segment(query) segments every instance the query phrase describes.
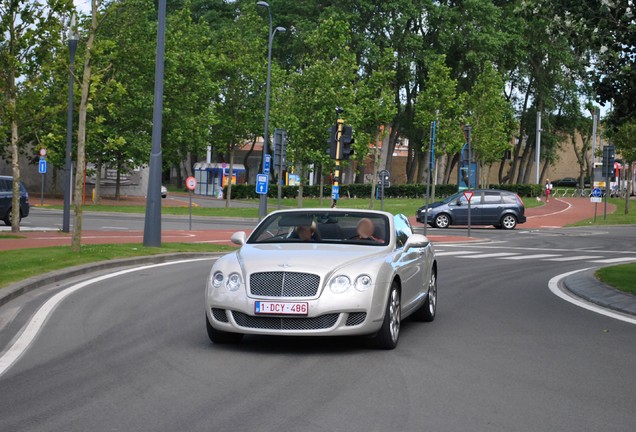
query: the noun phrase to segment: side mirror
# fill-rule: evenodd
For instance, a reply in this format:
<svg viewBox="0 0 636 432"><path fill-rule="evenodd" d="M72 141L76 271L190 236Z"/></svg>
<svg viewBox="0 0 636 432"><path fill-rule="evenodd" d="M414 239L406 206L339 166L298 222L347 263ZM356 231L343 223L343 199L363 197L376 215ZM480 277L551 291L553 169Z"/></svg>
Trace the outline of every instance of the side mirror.
<svg viewBox="0 0 636 432"><path fill-rule="evenodd" d="M231 239L230 237L231 242L240 246L244 245L246 242L246 234L244 231L240 231L232 234Z"/></svg>
<svg viewBox="0 0 636 432"><path fill-rule="evenodd" d="M462 205L462 201L461 198L458 198L455 203L457 206L461 206Z"/></svg>
<svg viewBox="0 0 636 432"><path fill-rule="evenodd" d="M422 248L427 246L430 244L430 240L426 236L419 234L412 234L407 240L404 246L404 251L407 251L411 248Z"/></svg>

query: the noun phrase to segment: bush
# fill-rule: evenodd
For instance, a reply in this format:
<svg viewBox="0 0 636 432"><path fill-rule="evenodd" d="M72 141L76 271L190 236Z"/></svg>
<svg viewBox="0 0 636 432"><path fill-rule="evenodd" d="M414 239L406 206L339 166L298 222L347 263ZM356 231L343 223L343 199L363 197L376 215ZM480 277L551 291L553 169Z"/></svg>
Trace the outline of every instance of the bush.
<svg viewBox="0 0 636 432"><path fill-rule="evenodd" d="M384 198L422 198L426 193L426 184L393 184L389 187L384 189ZM503 184L491 184L488 188L506 190L515 192L522 197L531 197L540 196L542 192L542 186L533 184L517 184L513 185ZM340 196L345 197L370 198L372 184L346 184L340 186ZM254 184L232 185L232 199L256 199L260 196L256 192ZM441 198L449 196L458 191L458 186L454 184L439 184L435 186L436 197ZM316 198L320 196L320 185L303 186L303 197ZM283 186L281 190L281 197L293 199L298 197L298 186ZM268 198L274 198L278 196L277 185L270 184L268 190ZM331 194L331 185L323 185L323 196L329 198ZM227 189L223 188L224 197L227 193Z"/></svg>

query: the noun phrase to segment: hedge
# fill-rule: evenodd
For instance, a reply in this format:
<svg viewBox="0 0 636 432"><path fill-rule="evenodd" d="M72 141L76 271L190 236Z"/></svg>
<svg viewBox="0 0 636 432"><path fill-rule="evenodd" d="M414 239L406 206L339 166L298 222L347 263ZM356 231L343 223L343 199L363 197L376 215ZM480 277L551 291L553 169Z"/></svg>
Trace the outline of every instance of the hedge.
<svg viewBox="0 0 636 432"><path fill-rule="evenodd" d="M420 198L426 195L426 184L394 184L384 190L384 198ZM489 189L500 189L515 192L523 197L533 197L540 196L542 192L542 186L533 184L490 184ZM363 198L370 197L372 184L346 184L340 186L340 197ZM232 199L254 199L258 198L253 184L232 185ZM453 184L439 184L435 186L436 197L443 197L450 196L458 191L458 186ZM298 197L298 186L283 186L281 190L281 197L293 199ZM303 196L309 198L319 198L320 185L313 186L303 186ZM270 184L268 190L268 198L278 198L277 185ZM331 185L323 185L323 197L331 197ZM227 191L224 187L224 197Z"/></svg>

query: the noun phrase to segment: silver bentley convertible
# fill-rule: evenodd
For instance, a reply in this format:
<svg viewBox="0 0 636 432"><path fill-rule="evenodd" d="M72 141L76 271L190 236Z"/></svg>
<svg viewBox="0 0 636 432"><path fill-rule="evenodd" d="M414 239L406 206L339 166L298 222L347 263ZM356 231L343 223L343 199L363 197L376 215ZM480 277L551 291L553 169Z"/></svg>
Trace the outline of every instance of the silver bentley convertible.
<svg viewBox="0 0 636 432"><path fill-rule="evenodd" d="M231 240L242 247L238 250L222 257L213 264L206 286L206 326L210 340L215 343L237 343L245 334L310 336L371 335L376 346L385 349L394 349L399 340L401 321L409 315L420 321L434 321L437 303L437 265L432 244L424 235L414 234L407 217L384 212L334 208L330 209L301 209L276 211L265 217L248 237L245 232L233 233Z"/></svg>

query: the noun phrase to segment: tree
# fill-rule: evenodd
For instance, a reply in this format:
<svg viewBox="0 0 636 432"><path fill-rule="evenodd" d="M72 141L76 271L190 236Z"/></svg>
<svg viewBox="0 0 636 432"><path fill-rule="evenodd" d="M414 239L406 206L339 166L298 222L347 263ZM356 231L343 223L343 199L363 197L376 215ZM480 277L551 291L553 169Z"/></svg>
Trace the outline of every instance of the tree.
<svg viewBox="0 0 636 432"><path fill-rule="evenodd" d="M478 76L475 84L467 99L467 109L468 113L467 122L472 125L472 145L473 153L479 162L481 176L480 183L485 187L488 173L484 168L489 167L496 161L500 160L504 152L508 149L512 132L512 125L513 111L504 96L504 81L491 62L487 62L482 73Z"/></svg>
<svg viewBox="0 0 636 432"><path fill-rule="evenodd" d="M51 40L50 35L58 33L61 29L61 16L70 9L69 1L55 1L47 5L30 1L8 0L0 0L0 83L3 89L3 101L0 111L0 134L9 137L10 156L12 164L13 183L12 216L11 220L13 233L20 231L20 214L19 210L20 190L20 147L25 144L20 135L21 124L27 123L35 117L38 107L32 104L34 100L23 95L35 95L28 89L37 86L43 64L51 59L49 55L57 41Z"/></svg>
<svg viewBox="0 0 636 432"><path fill-rule="evenodd" d="M633 191L632 192L633 177L633 167L636 162L636 120L631 120L633 121L623 123L613 135L613 142L615 143L617 151L622 157L624 162L627 166L627 173L626 180L628 185L625 196L625 214L629 214L629 198Z"/></svg>
<svg viewBox="0 0 636 432"><path fill-rule="evenodd" d="M446 178L452 168L448 162L452 156L460 152L464 141L461 125L463 123L465 95L457 93L457 80L451 78L451 69L445 63L445 56L441 55L432 58L427 77L423 89L418 96L416 107L416 120L423 130L427 130L431 122L437 121L435 158L439 161L439 174L442 179ZM430 136L428 136L426 147L430 149ZM437 183L438 179L433 178L433 183ZM446 167L450 168L447 173Z"/></svg>
<svg viewBox="0 0 636 432"><path fill-rule="evenodd" d="M91 0L91 9L90 26L88 30L88 38L85 46L83 72L82 76L81 91L77 137L77 153L75 182L74 209L74 227L72 236L71 251L80 253L81 247L82 217L84 175L86 167L85 149L87 124L87 114L91 89L92 69L92 56L98 24L98 18L101 14L98 10L103 2L96 0Z"/></svg>

